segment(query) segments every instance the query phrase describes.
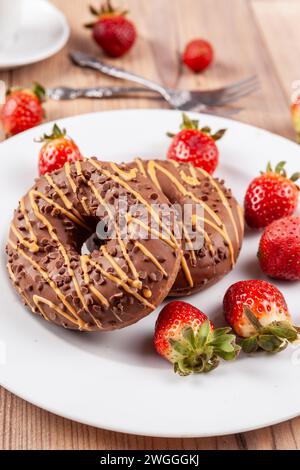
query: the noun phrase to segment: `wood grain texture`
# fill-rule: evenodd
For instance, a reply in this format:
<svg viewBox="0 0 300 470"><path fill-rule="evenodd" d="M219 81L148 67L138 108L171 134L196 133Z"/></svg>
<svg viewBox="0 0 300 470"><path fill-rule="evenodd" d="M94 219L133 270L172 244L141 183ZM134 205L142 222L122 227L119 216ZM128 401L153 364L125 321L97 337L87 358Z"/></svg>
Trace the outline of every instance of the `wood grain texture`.
<svg viewBox="0 0 300 470"><path fill-rule="evenodd" d="M257 72L262 86L259 92L237 103L245 108L238 119L273 131L289 138L294 138L289 113L289 104L292 82L300 78L297 58L300 53L299 33L300 11L300 0L168 0L119 0L117 3L129 6L132 18L138 26L139 38L135 47L125 58L114 63L170 86L193 88L214 88ZM300 418L267 428L236 435L202 439L163 439L121 434L85 426L56 416L40 409L20 399L2 388L0 392L0 449L256 449L300 449ZM67 55L68 48L79 48L99 55L98 49L89 38L89 32L82 29L82 24L90 18L87 10L88 0L54 0L55 4L64 11L71 25L72 33L68 45L58 54L44 62L5 73L0 73L0 79L5 80L8 85L27 85L36 80L47 86L63 85L78 86L110 85L117 82L88 70L84 71L70 64ZM51 120L86 112L110 109L168 106L149 99L80 100L62 103L50 102L46 103L47 119ZM215 65L201 75L194 75L180 65L180 52L187 40L199 36L205 37L214 44L216 56Z"/></svg>

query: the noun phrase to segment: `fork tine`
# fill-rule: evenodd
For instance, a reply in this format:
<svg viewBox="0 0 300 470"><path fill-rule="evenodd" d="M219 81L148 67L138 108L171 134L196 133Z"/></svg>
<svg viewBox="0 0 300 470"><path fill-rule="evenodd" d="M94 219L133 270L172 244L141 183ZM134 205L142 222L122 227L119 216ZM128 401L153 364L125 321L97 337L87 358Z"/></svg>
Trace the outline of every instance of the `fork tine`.
<svg viewBox="0 0 300 470"><path fill-rule="evenodd" d="M258 82L258 78L257 75L253 75L251 76L250 76L245 79L240 80L231 84L231 85L226 86L221 90L225 92L225 93L228 92L234 91L234 90L242 88L242 87L252 83Z"/></svg>
<svg viewBox="0 0 300 470"><path fill-rule="evenodd" d="M201 109L201 105L193 108L191 111L196 112L204 113L205 114L209 114L222 117L230 117L235 115L241 112L245 108L237 107L223 107L225 108L219 107L208 106L204 109Z"/></svg>
<svg viewBox="0 0 300 470"><path fill-rule="evenodd" d="M258 89L259 85L254 83L249 85L248 86L236 91L229 93L224 93L224 95L219 98L214 104L221 105L227 104L227 103L231 102L236 101L241 98L252 93Z"/></svg>

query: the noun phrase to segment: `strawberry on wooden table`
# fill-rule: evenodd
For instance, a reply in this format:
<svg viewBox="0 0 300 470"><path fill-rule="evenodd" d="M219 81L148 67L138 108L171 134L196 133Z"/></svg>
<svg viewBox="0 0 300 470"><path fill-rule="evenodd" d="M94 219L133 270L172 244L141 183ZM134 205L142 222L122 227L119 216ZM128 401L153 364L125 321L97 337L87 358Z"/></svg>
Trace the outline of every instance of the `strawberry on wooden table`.
<svg viewBox="0 0 300 470"><path fill-rule="evenodd" d="M160 313L156 322L154 338L154 344L158 353L174 365L174 371L182 375L187 375L194 373L208 372L216 368L219 364L220 357L226 360L231 360L235 359L240 349L235 343L235 335L229 333L232 328L223 328L215 329L214 325L210 322L205 314L192 305L182 301L172 301L163 308Z"/></svg>
<svg viewBox="0 0 300 470"><path fill-rule="evenodd" d="M182 123L180 127L180 131L176 134L168 133L167 135L173 139L167 153L167 158L173 160L186 163L190 162L196 167L202 168L211 174L214 172L218 164L219 158L219 151L215 142L223 136L226 130L222 129L212 135L210 127L199 128L199 121L190 119L185 113L182 113Z"/></svg>
<svg viewBox="0 0 300 470"><path fill-rule="evenodd" d="M52 132L50 135L45 134L41 139L36 141L45 143L40 150L39 157L39 174L42 175L49 173L63 167L66 162L73 162L77 160L82 160L83 158L77 145L71 138L66 135L66 129L61 130L56 123L54 124Z"/></svg>
<svg viewBox="0 0 300 470"><path fill-rule="evenodd" d="M85 25L88 28L92 28L93 33L93 37L96 42L109 57L122 57L133 45L137 37L136 29L132 21L128 20L126 17L127 11L119 11L114 8L109 0L108 0L98 10L91 5L90 8L91 13L96 17L96 21Z"/></svg>
<svg viewBox="0 0 300 470"><path fill-rule="evenodd" d="M300 217L291 216L275 221L266 228L261 238L258 253L258 257L262 271L270 277L280 279L292 281L300 280Z"/></svg>
<svg viewBox="0 0 300 470"><path fill-rule="evenodd" d="M292 326L291 319L284 297L274 284L260 280L248 280L235 283L228 289L224 297L223 304L224 315L228 323L242 340L241 345L243 350L248 353L254 352L260 349L274 353L282 351L290 343L297 341L299 328Z"/></svg>
<svg viewBox="0 0 300 470"><path fill-rule="evenodd" d="M182 59L184 63L188 68L197 73L202 71L206 69L210 65L213 60L214 53L211 44L207 41L203 39L194 39L187 44L184 51Z"/></svg>
<svg viewBox="0 0 300 470"><path fill-rule="evenodd" d="M45 89L40 85L36 83L33 89L17 88L11 88L7 94L6 100L0 111L0 117L3 127L6 136L12 136L40 124L44 117L44 109L43 111L42 103L45 97Z"/></svg>
<svg viewBox="0 0 300 470"><path fill-rule="evenodd" d="M246 221L249 227L254 228L261 228L265 227L275 220L279 219L283 217L292 215L295 211L298 205L299 187L294 183L299 179L300 173L295 173L289 178L284 168L286 162L279 162L274 171L269 162L266 171L252 181L249 186L246 193L244 202L245 216Z"/></svg>

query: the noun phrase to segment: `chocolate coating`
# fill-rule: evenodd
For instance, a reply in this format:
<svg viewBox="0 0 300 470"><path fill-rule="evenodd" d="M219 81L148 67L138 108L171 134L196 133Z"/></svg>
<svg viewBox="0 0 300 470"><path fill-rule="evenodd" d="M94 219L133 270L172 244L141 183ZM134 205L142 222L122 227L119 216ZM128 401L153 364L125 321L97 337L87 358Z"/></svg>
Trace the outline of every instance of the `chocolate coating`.
<svg viewBox="0 0 300 470"><path fill-rule="evenodd" d="M171 237L164 236L164 230L161 238L139 238L139 233L127 241L118 235L118 218L114 226L107 207L119 209L123 196L127 197L129 209L137 203L146 203L146 208L152 203L154 195L157 203L169 205L169 201L139 169L130 171L126 166L100 162L93 159L66 165L60 170L37 179L35 184L21 200L12 220L7 248L8 260L7 268L12 282L27 306L34 312L48 320L66 328L88 331L122 328L135 322L152 312L167 295L173 284L179 269L181 254L181 248L173 233L174 226L170 226ZM118 237L102 240L101 246L88 255L81 255L81 244L94 232L97 221L104 221L106 230L116 229ZM129 226L136 227L135 217L129 216ZM161 215L155 211L154 216L161 225Z"/></svg>
<svg viewBox="0 0 300 470"><path fill-rule="evenodd" d="M181 238L186 264L181 263L181 268L170 292L169 296L179 296L192 294L203 289L216 282L230 272L237 260L242 244L244 232L244 222L242 210L230 190L225 187L223 182L213 177L203 170L198 168L194 168L191 164L178 163L170 160L153 160L145 161L137 160L131 167L143 165L144 169L149 177L159 190L161 190L172 204L179 204L182 208L187 204L194 206L199 204L203 210L203 220L198 220L200 226L204 229L203 246L193 251L186 237ZM194 213L195 206L191 212Z"/></svg>

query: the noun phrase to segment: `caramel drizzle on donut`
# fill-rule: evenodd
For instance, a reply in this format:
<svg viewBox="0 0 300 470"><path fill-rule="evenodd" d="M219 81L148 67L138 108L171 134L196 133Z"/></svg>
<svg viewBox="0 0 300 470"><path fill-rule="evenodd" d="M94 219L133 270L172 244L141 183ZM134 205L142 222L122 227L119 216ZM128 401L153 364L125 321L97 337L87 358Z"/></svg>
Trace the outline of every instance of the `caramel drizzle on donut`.
<svg viewBox="0 0 300 470"><path fill-rule="evenodd" d="M154 167L160 171L168 177L172 183L176 185L177 189L185 196L189 196L193 201L198 203L203 206L206 211L216 223L216 225L206 218L201 218L202 221L207 223L213 227L218 227L218 231L220 234L228 244L229 249L231 258L232 266L234 266L235 262L234 252L233 248L232 243L228 235L226 228L222 222L219 216L203 201L195 196L194 194L187 190L185 188L172 173L167 170L162 166L157 163L158 162L153 161L154 163Z"/></svg>
<svg viewBox="0 0 300 470"><path fill-rule="evenodd" d="M37 238L34 232L27 213L25 206L24 198L23 197L20 201L20 210L23 216L25 221L25 225L27 230L30 235L31 239L34 244L36 244L37 250L35 251L38 251L39 247L38 248Z"/></svg>
<svg viewBox="0 0 300 470"><path fill-rule="evenodd" d="M198 171L202 174L209 179L210 183L214 186L218 193L220 197L222 202L228 213L231 220L235 235L237 243L238 245L240 242L240 240L237 226L233 212L227 199L224 193L217 182L216 181L208 172L201 168L197 168ZM194 167L190 164L190 170L194 177L197 179L196 171Z"/></svg>
<svg viewBox="0 0 300 470"><path fill-rule="evenodd" d="M243 233L244 231L244 212L241 206L239 204L237 207L237 212L239 217L240 225Z"/></svg>
<svg viewBox="0 0 300 470"><path fill-rule="evenodd" d="M132 262L127 252L126 247L121 237L119 229L115 222L109 207L101 196L99 192L95 186L89 181L86 180L86 182L92 190L97 199L98 199L99 203L105 207L108 213L113 221L118 241L120 245L124 258L126 261L135 279L138 279L138 274L133 263Z"/></svg>
<svg viewBox="0 0 300 470"><path fill-rule="evenodd" d="M120 175L124 180L129 181L130 181L136 178L137 174L137 169L133 168L131 170L127 171L122 170L114 163L110 163L111 166L113 170L114 171Z"/></svg>
<svg viewBox="0 0 300 470"><path fill-rule="evenodd" d="M65 206L68 210L72 210L77 219L84 223L80 214L73 206L72 202L66 197L62 191L55 183L52 178L49 174L44 175L48 182L55 191L59 196Z"/></svg>
<svg viewBox="0 0 300 470"><path fill-rule="evenodd" d="M39 247L36 242L31 242L26 240L24 237L15 226L12 222L11 224L11 229L22 245L26 246L31 252L37 252L39 251Z"/></svg>
<svg viewBox="0 0 300 470"><path fill-rule="evenodd" d="M137 240L134 240L134 245L138 247L143 254L156 266L165 277L168 277L168 275L164 268L163 267L149 250Z"/></svg>
<svg viewBox="0 0 300 470"><path fill-rule="evenodd" d="M30 307L33 312L36 309L32 305L29 299L26 294L22 290L16 283L17 281L15 276L13 272L9 263L7 263L7 267L9 275L13 283L17 289L19 293L19 294L25 303L26 304Z"/></svg>
<svg viewBox="0 0 300 470"><path fill-rule="evenodd" d="M89 227L82 221L79 219L72 213L67 210L51 199L46 196L42 193L36 190L31 190L32 194L33 194L47 202L52 205L56 208L61 211L61 213L78 225L82 226L84 228L89 231Z"/></svg>
<svg viewBox="0 0 300 470"><path fill-rule="evenodd" d="M90 163L109 178L119 184L123 187L130 193L142 204L147 207L148 211L159 225L159 227L165 230L173 241L175 246L179 247L178 243L176 239L170 230L164 225L160 219L159 215L155 212L151 206L142 196L142 195L133 189L124 181L117 176L102 168L94 160L90 160Z"/></svg>
<svg viewBox="0 0 300 470"><path fill-rule="evenodd" d="M46 217L45 217L40 213L39 208L37 204L34 199L34 195L32 191L29 194L29 198L36 217L43 222L47 229L51 238L56 242L61 253L67 266L68 272L72 279L74 287L81 302L85 310L89 313L89 310L83 295L82 294L77 280L74 272L70 264L70 260L66 251L66 250L56 234L53 227Z"/></svg>
<svg viewBox="0 0 300 470"><path fill-rule="evenodd" d="M68 317L68 319L78 326L80 330L81 329L87 329L87 324L80 319L75 310L66 299L59 288L55 284L50 278L47 273L47 272L42 269L39 264L28 255L9 238L8 243L15 251L18 251L25 259L31 263L31 264L53 290L57 296L73 316L75 318ZM55 306L55 310L59 313L61 313L56 309L60 307ZM65 317L67 315L64 313Z"/></svg>
<svg viewBox="0 0 300 470"><path fill-rule="evenodd" d="M143 176L146 177L147 175L144 167L143 164L142 160L139 158L137 158L134 160L136 164L138 169Z"/></svg>
<svg viewBox="0 0 300 470"><path fill-rule="evenodd" d="M164 235L155 229L149 226L139 219L133 217L129 214L127 214L126 216L127 222L130 224L132 222L140 226L146 231L151 233L154 237L159 238L165 242L170 246L173 248L177 248L174 242L167 238L163 236Z"/></svg>
<svg viewBox="0 0 300 470"><path fill-rule="evenodd" d="M105 271L98 263L91 259L86 255L82 255L83 261L90 264L100 271L102 275L108 279L113 282L118 286L120 286L128 293L133 296L142 303L148 307L152 308L150 309L155 309L155 306L150 303L143 297L129 287L127 283L129 281L126 282L120 278L112 274Z"/></svg>
<svg viewBox="0 0 300 470"><path fill-rule="evenodd" d="M105 246L101 246L100 250L105 258L111 265L114 269L118 276L123 280L127 282L135 288L140 289L142 288L142 284L139 280L135 279L135 280L129 278L128 276L122 269L115 261L112 257L107 251Z"/></svg>
<svg viewBox="0 0 300 470"><path fill-rule="evenodd" d="M35 294L34 296L33 294L33 300L35 304L44 318L48 321L50 321L45 312L40 305L40 303L47 305L54 310L60 315L71 322L72 323L78 326L78 322L76 321L69 315L60 308L60 307L49 300L43 297L39 296ZM84 330L90 330L90 329L86 324Z"/></svg>

